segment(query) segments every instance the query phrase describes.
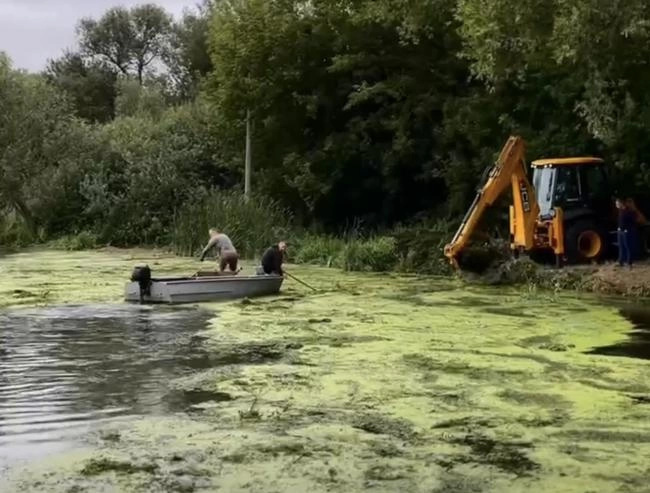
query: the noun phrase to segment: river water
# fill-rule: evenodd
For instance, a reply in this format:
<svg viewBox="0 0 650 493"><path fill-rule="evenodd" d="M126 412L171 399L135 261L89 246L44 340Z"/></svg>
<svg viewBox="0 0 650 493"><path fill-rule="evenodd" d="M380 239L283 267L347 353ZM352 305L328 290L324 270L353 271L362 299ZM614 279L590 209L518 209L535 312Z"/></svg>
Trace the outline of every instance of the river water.
<svg viewBox="0 0 650 493"><path fill-rule="evenodd" d="M55 454L79 443L81 439L100 424L130 416L172 412L183 408L183 394L168 387L171 380L192 370L205 359L198 333L213 314L202 310L126 305L89 305L25 309L0 312L0 472L17 463Z"/></svg>
<svg viewBox="0 0 650 493"><path fill-rule="evenodd" d="M221 359L232 356L211 354L205 347L201 332L215 313L192 308L153 307L122 304L70 305L0 311L0 476L19 465L80 447L107 423L144 415L161 415L187 410L191 404L215 398L201 390L185 392L171 387L170 382L179 377L216 364L233 363ZM591 350L591 354L650 359L650 309L642 306L623 306L619 312L634 326L628 338L618 344Z"/></svg>

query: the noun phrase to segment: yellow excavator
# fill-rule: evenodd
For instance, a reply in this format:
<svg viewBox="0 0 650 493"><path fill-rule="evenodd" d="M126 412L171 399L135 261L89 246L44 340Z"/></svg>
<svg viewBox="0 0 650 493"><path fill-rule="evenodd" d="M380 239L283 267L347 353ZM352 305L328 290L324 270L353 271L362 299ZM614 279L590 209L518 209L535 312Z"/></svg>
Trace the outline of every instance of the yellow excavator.
<svg viewBox="0 0 650 493"><path fill-rule="evenodd" d="M603 160L596 157L582 157L547 159L532 161L533 183L529 181L525 159L525 141L520 137L512 135L504 146L494 166L487 169L474 200L452 240L444 249L445 254L456 268L485 211L497 201L509 187L512 191L513 202L510 208L510 243L513 254L527 253L534 257L538 254L554 254L557 265L599 260L607 254L611 232L616 226L616 214L611 193L612 189ZM646 219L631 200L628 204L636 210L639 223L646 224ZM643 249L647 248L648 236L645 232L642 236Z"/></svg>

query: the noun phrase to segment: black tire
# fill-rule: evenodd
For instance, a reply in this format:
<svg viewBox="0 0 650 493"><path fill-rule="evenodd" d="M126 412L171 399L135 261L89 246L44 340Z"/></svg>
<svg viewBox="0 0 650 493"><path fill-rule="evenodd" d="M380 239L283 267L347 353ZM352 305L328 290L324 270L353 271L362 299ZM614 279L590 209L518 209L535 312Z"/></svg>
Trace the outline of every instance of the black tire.
<svg viewBox="0 0 650 493"><path fill-rule="evenodd" d="M565 254L567 262L571 264L590 262L596 262L602 259L606 254L608 248L607 235L603 229L597 226L595 222L591 219L582 219L565 225Z"/></svg>

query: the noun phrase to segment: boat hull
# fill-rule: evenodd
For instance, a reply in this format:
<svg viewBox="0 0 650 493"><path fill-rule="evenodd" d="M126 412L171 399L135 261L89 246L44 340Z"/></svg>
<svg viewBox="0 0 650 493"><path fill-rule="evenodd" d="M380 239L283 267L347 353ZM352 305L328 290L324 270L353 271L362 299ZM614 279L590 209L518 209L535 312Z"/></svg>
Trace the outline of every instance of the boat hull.
<svg viewBox="0 0 650 493"><path fill-rule="evenodd" d="M143 296L142 303L167 303L172 304L219 301L241 298L249 298L277 294L281 287L284 277L271 275L258 275L254 276L231 276L172 278L152 278L149 293ZM140 285L136 282L128 282L125 287L125 301L130 302L141 302L140 295Z"/></svg>

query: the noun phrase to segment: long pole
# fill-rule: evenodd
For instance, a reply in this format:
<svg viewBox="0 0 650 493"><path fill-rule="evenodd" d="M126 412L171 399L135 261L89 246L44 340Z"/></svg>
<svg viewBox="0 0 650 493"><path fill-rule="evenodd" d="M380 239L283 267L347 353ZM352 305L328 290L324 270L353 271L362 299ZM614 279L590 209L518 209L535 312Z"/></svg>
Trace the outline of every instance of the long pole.
<svg viewBox="0 0 650 493"><path fill-rule="evenodd" d="M303 285L313 290L314 291L318 291L317 289L311 286L305 282L296 277L285 270L284 273L285 274L289 277Z"/></svg>
<svg viewBox="0 0 650 493"><path fill-rule="evenodd" d="M245 187L244 194L247 201L250 197L251 185L251 158L252 160L251 151L251 121L250 110L247 110L246 121L246 136L245 159Z"/></svg>

